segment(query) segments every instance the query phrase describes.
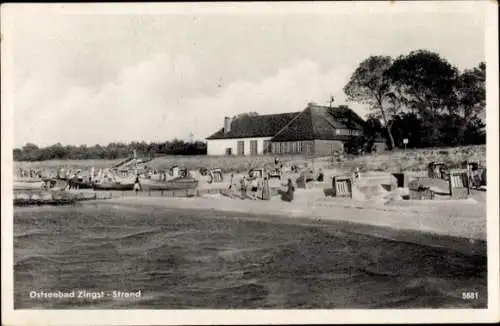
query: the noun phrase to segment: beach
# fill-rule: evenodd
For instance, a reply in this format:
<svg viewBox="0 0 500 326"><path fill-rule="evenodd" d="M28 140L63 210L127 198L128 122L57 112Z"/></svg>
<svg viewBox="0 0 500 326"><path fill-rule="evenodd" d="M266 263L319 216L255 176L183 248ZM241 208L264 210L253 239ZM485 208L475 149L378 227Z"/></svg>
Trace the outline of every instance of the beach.
<svg viewBox="0 0 500 326"><path fill-rule="evenodd" d="M158 207L186 209L209 210L215 210L233 212L242 212L257 215L262 214L284 216L291 219L298 218L309 218L314 220L337 221L343 221L377 226L381 226L404 230L427 231L438 234L461 237L477 240L486 240L486 206L471 198L467 200L442 200L398 201L386 204L374 202L362 202L348 199L336 198L318 198L322 190L312 191L305 191L300 189L295 192L296 199L292 202L285 202L275 199L269 201L233 200L221 195L208 195L198 198L182 198L139 196L130 195L122 197L115 197L105 202L123 205L149 205Z"/></svg>

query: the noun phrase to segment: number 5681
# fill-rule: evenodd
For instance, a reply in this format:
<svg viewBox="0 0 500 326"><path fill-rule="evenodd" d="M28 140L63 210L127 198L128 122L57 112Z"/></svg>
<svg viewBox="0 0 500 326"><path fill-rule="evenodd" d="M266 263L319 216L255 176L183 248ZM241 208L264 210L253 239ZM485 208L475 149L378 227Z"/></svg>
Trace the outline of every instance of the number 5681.
<svg viewBox="0 0 500 326"><path fill-rule="evenodd" d="M480 297L479 296L478 292L462 292L462 299L465 300L476 300Z"/></svg>

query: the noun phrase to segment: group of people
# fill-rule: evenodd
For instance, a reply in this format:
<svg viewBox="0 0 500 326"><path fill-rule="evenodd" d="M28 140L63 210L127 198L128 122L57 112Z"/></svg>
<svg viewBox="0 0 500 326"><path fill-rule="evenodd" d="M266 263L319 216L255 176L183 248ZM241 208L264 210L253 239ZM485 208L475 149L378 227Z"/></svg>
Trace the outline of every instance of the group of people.
<svg viewBox="0 0 500 326"><path fill-rule="evenodd" d="M42 170L40 169L30 168L26 169L22 168L19 168L18 171L18 176L21 178L42 178L43 176Z"/></svg>
<svg viewBox="0 0 500 326"><path fill-rule="evenodd" d="M270 200L272 195L268 176L257 173L251 173L255 171L251 171L248 177L242 177L235 185L234 180L234 174L231 174L230 179L229 190L237 196L243 199L266 200ZM277 190L279 195L280 193L282 201L292 202L294 197L295 187L291 179L289 178L284 189Z"/></svg>
<svg viewBox="0 0 500 326"><path fill-rule="evenodd" d="M471 188L474 188L479 189L481 186L486 185L486 169L480 170L479 165L480 164L474 163L470 164L467 164L468 172L469 176L469 180Z"/></svg>
<svg viewBox="0 0 500 326"><path fill-rule="evenodd" d="M250 175L249 178L241 177L239 185L239 190L241 194L242 198L247 198L249 197L253 199L270 200L271 196L269 181L267 176L262 177ZM231 175L231 181L234 177L234 175Z"/></svg>

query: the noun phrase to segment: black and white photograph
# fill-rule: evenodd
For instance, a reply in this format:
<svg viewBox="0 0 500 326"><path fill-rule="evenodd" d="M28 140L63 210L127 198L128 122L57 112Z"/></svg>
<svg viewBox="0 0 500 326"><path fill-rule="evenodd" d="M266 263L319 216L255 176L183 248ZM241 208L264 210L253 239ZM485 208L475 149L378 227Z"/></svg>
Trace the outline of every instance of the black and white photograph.
<svg viewBox="0 0 500 326"><path fill-rule="evenodd" d="M342 321L375 323L390 320L435 322L441 312L447 322L498 321L498 252L498 5L490 1L413 1L331 2L203 3L119 3L2 4L2 304L6 324L112 324L118 320L132 324L267 323L300 323L308 321L335 323ZM148 320L150 312L160 319Z"/></svg>

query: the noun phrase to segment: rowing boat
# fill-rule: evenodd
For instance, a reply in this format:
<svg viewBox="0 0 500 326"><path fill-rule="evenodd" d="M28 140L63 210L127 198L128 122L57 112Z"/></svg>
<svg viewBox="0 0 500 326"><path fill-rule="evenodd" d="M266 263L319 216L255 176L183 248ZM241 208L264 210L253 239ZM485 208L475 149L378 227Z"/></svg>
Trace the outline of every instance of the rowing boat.
<svg viewBox="0 0 500 326"><path fill-rule="evenodd" d="M134 183L130 183L110 182L105 182L101 183L97 183L93 184L93 189L96 190L117 190L122 191L133 190L134 186Z"/></svg>
<svg viewBox="0 0 500 326"><path fill-rule="evenodd" d="M175 178L170 180L164 181L154 181L146 179L141 181L141 185L143 190L179 190L196 189L199 183L196 179L188 177L180 178Z"/></svg>

